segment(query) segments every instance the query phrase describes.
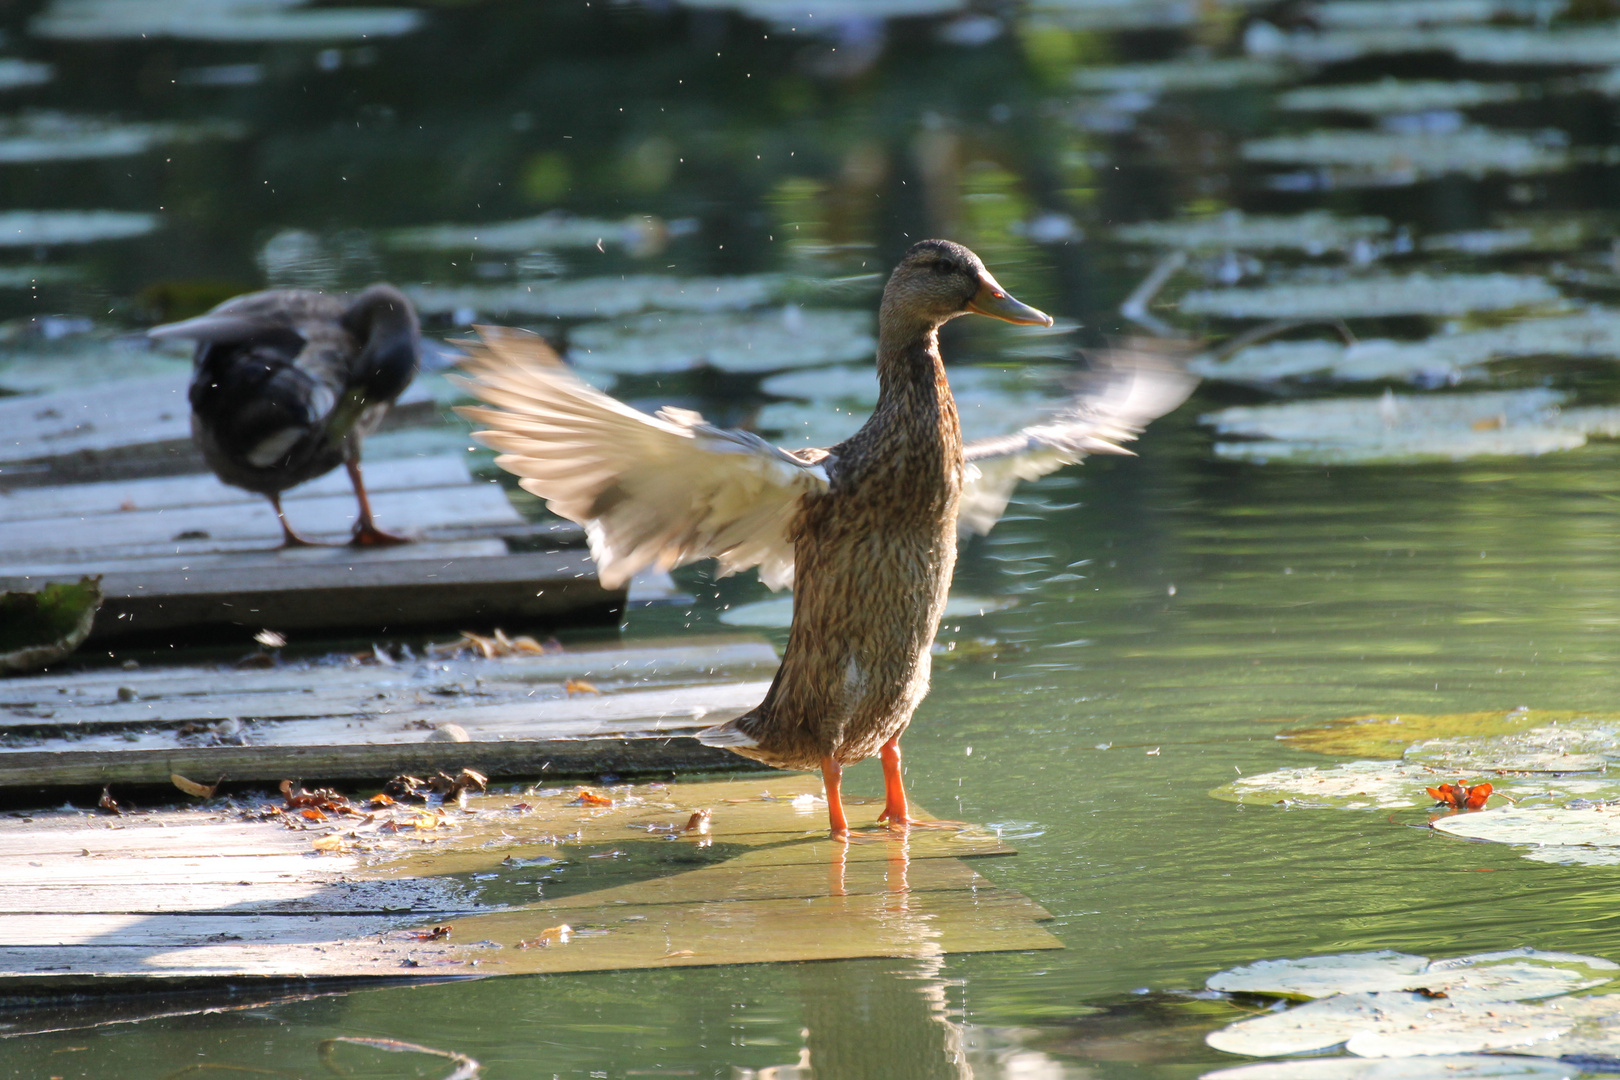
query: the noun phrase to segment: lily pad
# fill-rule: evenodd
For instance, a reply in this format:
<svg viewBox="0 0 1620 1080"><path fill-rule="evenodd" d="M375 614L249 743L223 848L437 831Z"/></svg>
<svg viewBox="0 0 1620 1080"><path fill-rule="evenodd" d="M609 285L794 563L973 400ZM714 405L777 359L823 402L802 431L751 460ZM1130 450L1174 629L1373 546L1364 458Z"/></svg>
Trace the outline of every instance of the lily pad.
<svg viewBox="0 0 1620 1080"><path fill-rule="evenodd" d="M1298 1059L1250 1064L1203 1074L1199 1080L1483 1080L1487 1078L1522 1078L1526 1080L1569 1080L1572 1074L1569 1067L1557 1062L1495 1055L1444 1055L1415 1058L1363 1058L1353 1057Z"/></svg>
<svg viewBox="0 0 1620 1080"><path fill-rule="evenodd" d="M1490 256L1521 252L1570 252L1581 248L1594 237L1591 222L1576 217L1559 220L1549 220L1538 224L1473 230L1435 235L1424 238L1421 245L1424 251L1446 252L1477 256Z"/></svg>
<svg viewBox="0 0 1620 1080"><path fill-rule="evenodd" d="M1326 399L1230 408L1200 418L1223 436L1241 436L1252 441L1216 443L1216 454L1234 460L1356 464L1435 460L1459 460L1477 456L1533 455L1577 448L1591 435L1610 436L1620 431L1620 409L1595 407L1560 409L1567 396L1541 387L1521 390L1415 396L1386 392L1382 398Z"/></svg>
<svg viewBox="0 0 1620 1080"><path fill-rule="evenodd" d="M802 309L794 304L780 309L745 313L651 314L628 321L595 323L577 328L570 335L569 358L581 369L625 374L682 371L706 365L730 371L755 372L834 363L872 356L876 345L870 313L829 309Z"/></svg>
<svg viewBox="0 0 1620 1080"><path fill-rule="evenodd" d="M1550 304L1561 299L1557 289L1542 277L1494 273L1433 275L1421 272L1405 275L1384 275L1338 280L1283 283L1256 288L1190 291L1178 306L1184 314L1253 319L1294 319L1411 316L1457 316L1469 313Z"/></svg>
<svg viewBox="0 0 1620 1080"><path fill-rule="evenodd" d="M54 70L52 64L11 57L0 58L0 90L39 85L49 82L53 76Z"/></svg>
<svg viewBox="0 0 1620 1080"><path fill-rule="evenodd" d="M1510 807L1441 819L1433 824L1438 831L1477 840L1516 845L1608 849L1613 854L1620 855L1620 806L1603 804L1569 807Z"/></svg>
<svg viewBox="0 0 1620 1080"><path fill-rule="evenodd" d="M720 614L720 620L730 625L782 629L789 627L792 619L793 600L791 594L733 607ZM1010 597L986 598L967 596L952 596L947 601L943 618L948 619L975 617L1011 608L1018 602Z"/></svg>
<svg viewBox="0 0 1620 1080"><path fill-rule="evenodd" d="M1330 129L1251 140L1241 146L1243 159L1263 163L1312 165L1329 169L1334 183L1343 186L1399 186L1448 175L1461 175L1477 178L1491 174L1528 175L1563 171L1573 163L1568 149L1558 141L1539 136L1496 131L1478 127L1465 127L1452 131L1434 132L1370 131L1351 129Z"/></svg>
<svg viewBox="0 0 1620 1080"><path fill-rule="evenodd" d="M1582 719L1491 737L1456 737L1433 739L1413 744L1403 753L1405 762L1441 769L1463 769L1478 772L1491 771L1549 773L1594 772L1620 760L1620 723Z"/></svg>
<svg viewBox="0 0 1620 1080"><path fill-rule="evenodd" d="M68 265L33 265L0 267L0 289L31 289L37 285L66 283L80 280L85 276L82 268Z"/></svg>
<svg viewBox="0 0 1620 1080"><path fill-rule="evenodd" d="M649 310L711 312L740 310L766 303L780 292L786 281L778 274L760 274L751 276L682 278L662 275L634 275L484 286L416 286L405 289L418 308L428 314L520 315L571 318L619 317Z"/></svg>
<svg viewBox="0 0 1620 1080"><path fill-rule="evenodd" d="M1620 723L1620 716L1551 710L1521 709L1506 711L1488 711L1457 714L1368 714L1333 720L1319 726L1283 732L1277 736L1293 747L1336 757L1399 759L1410 745L1436 738L1501 735L1554 723L1563 723L1581 718Z"/></svg>
<svg viewBox="0 0 1620 1080"><path fill-rule="evenodd" d="M1217 1050L1253 1056L1273 1056L1323 1051L1342 1046L1352 1054L1367 1057L1392 1057L1428 1054L1461 1054L1520 1048L1552 1040L1574 1028L1573 1020L1561 1021L1538 1006L1500 1000L1459 1002L1413 993L1387 991L1370 993L1343 993L1314 1000L1279 1013L1271 1013L1237 1022L1206 1036L1206 1042Z"/></svg>
<svg viewBox="0 0 1620 1080"><path fill-rule="evenodd" d="M1189 368L1202 377L1241 382L1265 382L1310 376L1346 381L1412 379L1435 385L1486 377L1486 364L1506 359L1543 356L1552 357L1609 359L1620 356L1620 312L1608 309L1592 309L1573 314L1523 320L1488 329L1443 333L1415 343L1372 338L1347 345L1338 341L1313 340L1272 342L1244 349L1222 362L1203 356L1190 361Z"/></svg>
<svg viewBox="0 0 1620 1080"><path fill-rule="evenodd" d="M602 243L624 248L634 254L646 254L661 249L669 236L683 234L695 227L689 222L668 223L648 215L632 215L620 220L588 218L552 212L527 219L471 225L442 224L393 230L383 236L386 245L395 249L417 251L511 252L568 248L590 248Z"/></svg>
<svg viewBox="0 0 1620 1080"><path fill-rule="evenodd" d="M168 37L206 41L261 42L355 40L400 35L418 29L424 20L421 12L398 8L346 7L298 10L303 0L55 0L30 23L30 32L37 37L73 40L106 40Z"/></svg>
<svg viewBox="0 0 1620 1080"><path fill-rule="evenodd" d="M138 237L152 232L160 221L156 214L116 211L0 211L0 247L31 247L83 243Z"/></svg>
<svg viewBox="0 0 1620 1080"><path fill-rule="evenodd" d="M1291 75L1291 67L1273 60L1258 58L1225 58L1221 59L1181 59L1159 62L1100 67L1081 67L1074 73L1073 84L1078 90L1094 92L1140 92L1156 94L1170 92L1219 90L1244 86L1276 84Z"/></svg>
<svg viewBox="0 0 1620 1080"><path fill-rule="evenodd" d="M779 23L799 24L808 17L830 20L854 18L889 18L920 17L944 14L960 10L965 5L963 0L680 0L686 7L732 10L754 18Z"/></svg>
<svg viewBox="0 0 1620 1080"><path fill-rule="evenodd" d="M1595 22L1554 28L1477 26L1393 27L1386 23L1375 28L1337 29L1318 34L1299 33L1282 36L1275 44L1273 52L1306 63L1338 63L1370 55L1433 52L1445 52L1469 63L1566 67L1594 67L1620 64L1620 35L1614 23Z"/></svg>
<svg viewBox="0 0 1620 1080"><path fill-rule="evenodd" d="M1382 28L1454 24L1487 23L1499 18L1519 17L1527 12L1520 0L1328 0L1315 9L1314 16L1320 25L1337 28L1370 27Z"/></svg>
<svg viewBox="0 0 1620 1080"><path fill-rule="evenodd" d="M1529 949L1515 949L1440 960L1387 950L1257 962L1212 975L1205 985L1213 991L1320 1000L1335 995L1424 990L1453 1002L1503 1002L1547 998L1599 986L1612 980L1620 965L1602 958Z"/></svg>
<svg viewBox="0 0 1620 1080"><path fill-rule="evenodd" d="M105 119L52 112L36 112L14 117L0 118L0 163L7 164L67 161L137 155L167 144L199 141L203 139L237 137L243 130L237 125L220 121L190 124L168 123L121 123Z"/></svg>
<svg viewBox="0 0 1620 1080"><path fill-rule="evenodd" d="M21 672L45 666L72 653L88 636L102 598L99 578L84 577L76 584L57 583L48 585L36 592L0 592L0 672Z"/></svg>
<svg viewBox="0 0 1620 1080"><path fill-rule="evenodd" d="M1406 80L1387 78L1376 82L1303 87L1281 94L1276 102L1281 109L1296 111L1330 111L1372 115L1425 112L1439 110L1458 110L1482 105L1516 101L1523 95L1522 87L1513 83L1485 83L1470 81Z"/></svg>
<svg viewBox="0 0 1620 1080"><path fill-rule="evenodd" d="M1341 217L1321 210L1292 215L1248 215L1235 210L1208 217L1164 222L1146 222L1119 227L1115 231L1116 238L1124 242L1193 250L1295 250L1314 255L1346 251L1360 241L1379 237L1389 232L1390 222L1381 217Z"/></svg>

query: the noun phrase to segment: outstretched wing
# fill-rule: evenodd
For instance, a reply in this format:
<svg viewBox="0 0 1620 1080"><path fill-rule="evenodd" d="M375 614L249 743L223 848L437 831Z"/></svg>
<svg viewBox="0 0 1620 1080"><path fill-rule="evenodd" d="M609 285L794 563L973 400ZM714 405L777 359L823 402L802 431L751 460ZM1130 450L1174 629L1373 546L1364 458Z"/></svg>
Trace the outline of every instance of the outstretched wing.
<svg viewBox="0 0 1620 1080"><path fill-rule="evenodd" d="M1175 409L1191 392L1198 380L1161 353L1126 348L1104 354L1079 390L1063 409L1044 422L1009 435L975 441L964 446L967 471L957 524L960 533L988 533L1003 513L1018 482L1034 479L1095 453L1129 454L1120 444L1134 440L1150 421Z"/></svg>
<svg viewBox="0 0 1620 1080"><path fill-rule="evenodd" d="M545 500L553 512L583 525L604 586L617 589L645 566L672 567L708 557L718 558L722 575L758 565L761 579L773 589L792 585L794 555L788 532L805 496L827 492L826 452L815 450L790 454L749 433L710 426L695 412L666 408L651 417L577 380L539 336L500 328L481 328L482 342L467 344L459 384L489 405L458 408L458 412L487 427L473 436L500 453L496 464L520 477L520 486Z"/></svg>

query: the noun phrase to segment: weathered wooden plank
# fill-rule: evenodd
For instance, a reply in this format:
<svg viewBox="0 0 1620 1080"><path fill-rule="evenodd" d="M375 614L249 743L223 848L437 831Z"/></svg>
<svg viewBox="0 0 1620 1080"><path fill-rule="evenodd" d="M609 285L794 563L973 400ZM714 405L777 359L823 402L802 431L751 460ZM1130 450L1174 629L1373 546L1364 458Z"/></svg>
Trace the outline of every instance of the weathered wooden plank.
<svg viewBox="0 0 1620 1080"><path fill-rule="evenodd" d="M267 499L241 504L214 504L65 517L0 521L0 550L8 553L0 569L4 573L13 559L39 552L118 552L126 545L153 545L183 542L188 533L195 538L224 541L258 539L269 549L281 543L281 528ZM519 524L523 520L497 484L466 481L450 485L377 492L370 497L378 520L408 531L471 523L494 525ZM347 539L355 520L356 504L353 493L307 496L285 507L290 522L313 538Z"/></svg>
<svg viewBox="0 0 1620 1080"><path fill-rule="evenodd" d="M73 580L88 575L122 574L138 578L157 573L220 570L242 573L258 568L335 564L354 561L353 550L340 546L307 547L272 549L262 537L222 541L194 541L130 544L118 549L108 548L54 555L38 552L17 553L0 564L0 572L32 580ZM428 542L368 550L364 557L371 562L422 560L442 561L505 557L511 549L504 539L492 537L486 539Z"/></svg>
<svg viewBox="0 0 1620 1080"><path fill-rule="evenodd" d="M418 917L439 918L470 913L483 907L461 895L450 882L436 888L426 881L334 880L325 882L297 881L272 882L174 883L122 882L111 888L93 889L81 885L25 884L0 883L0 914L8 918L15 913L96 913L112 908L131 913L208 912L222 914L411 914Z"/></svg>
<svg viewBox="0 0 1620 1080"><path fill-rule="evenodd" d="M242 694L301 692L309 687L392 693L407 690L452 689L483 692L525 692L535 684L559 683L570 678L625 684L649 680L672 681L734 678L775 668L778 656L766 640L748 635L717 635L671 643L659 640L500 658L427 659L390 666L375 664L340 666L291 663L272 669L223 669L211 667L146 667L130 670L107 668L66 675L52 674L0 679L0 707L46 706L65 718L77 707L116 702L121 686L135 690L142 699L211 693L223 689Z"/></svg>
<svg viewBox="0 0 1620 1080"><path fill-rule="evenodd" d="M178 476L132 479L7 490L0 487L0 522L127 513L131 510L150 511L212 505L244 506L264 501L262 496L224 484L209 472ZM368 491L374 494L388 491L441 487L473 482L465 460L461 455L437 455L423 458L405 458L365 463L365 475ZM293 489L284 496L284 503L290 510L305 499L351 494L348 475L340 468Z"/></svg>
<svg viewBox="0 0 1620 1080"><path fill-rule="evenodd" d="M528 732L560 738L623 731L627 722L637 731L657 731L664 727L689 728L702 720L739 715L763 698L768 680L610 693L569 695L562 685L535 689L518 701L494 705L462 704L454 696L436 702L358 700L340 693L296 693L198 696L112 703L75 710L71 719L41 718L37 711L0 713L0 728L78 733L107 725L180 725L225 719L279 721L255 726L250 735L253 746L374 744L422 741L436 723L455 722L477 737L520 736ZM367 721L332 719L365 715ZM0 746L0 755L18 748ZM172 734L148 730L153 737Z"/></svg>
<svg viewBox="0 0 1620 1080"><path fill-rule="evenodd" d="M0 756L0 786L89 786L111 784L167 784L172 773L212 780L221 776L240 781L301 777L311 781L373 780L393 775L474 768L492 777L633 775L749 769L758 767L731 752L702 745L689 736L667 732L644 736L524 741L403 743L356 746L221 746L121 752L23 751Z"/></svg>
<svg viewBox="0 0 1620 1080"><path fill-rule="evenodd" d="M0 921L0 947L67 948L82 946L191 947L211 940L271 945L352 941L400 930L418 920L409 915L351 914L269 914L169 913L157 919L147 914L13 914Z"/></svg>
<svg viewBox="0 0 1620 1080"><path fill-rule="evenodd" d="M623 606L625 593L602 588L588 554L567 550L448 561L400 558L372 560L362 551L341 562L310 565L279 564L245 571L221 569L106 575L102 584L105 599L90 641L188 628L234 626L256 629L268 626L284 631L365 627L378 631L450 624L511 625L552 620L565 613L577 621L607 617ZM0 589L37 589L38 579L0 575Z"/></svg>

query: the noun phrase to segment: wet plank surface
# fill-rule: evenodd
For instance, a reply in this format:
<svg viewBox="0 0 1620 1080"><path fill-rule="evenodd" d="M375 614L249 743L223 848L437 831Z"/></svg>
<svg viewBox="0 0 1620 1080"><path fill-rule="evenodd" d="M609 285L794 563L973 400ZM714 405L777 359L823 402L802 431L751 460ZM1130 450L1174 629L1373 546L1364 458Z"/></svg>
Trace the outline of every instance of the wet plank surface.
<svg viewBox="0 0 1620 1080"><path fill-rule="evenodd" d="M101 574L105 601L92 633L92 641L190 631L208 627L300 631L372 626L442 626L457 622L486 630L502 623L565 622L605 617L626 602L626 591L603 590L583 546L583 532L568 522L529 523L518 513L498 483L472 476L462 456L452 454L371 462L365 469L378 522L419 542L375 551L342 547L354 522L355 500L341 469L295 489L283 501L290 521L309 536L336 546L279 550L280 528L266 499L225 485L209 474L152 477L44 487L0 488L0 589L35 589L45 582ZM654 600L673 593L666 573L645 575L630 587L635 600Z"/></svg>
<svg viewBox="0 0 1620 1080"><path fill-rule="evenodd" d="M0 786L165 783L173 772L210 783L219 777L271 783L294 776L316 781L374 779L470 766L493 776L576 775L738 767L743 759L696 743L689 735L700 728L739 715L763 698L778 659L769 642L742 635L493 658L427 656L381 664L369 653L347 662L296 662L272 668L176 667L44 675L0 681Z"/></svg>
<svg viewBox="0 0 1620 1080"><path fill-rule="evenodd" d="M1048 914L1026 896L994 884L962 859L1013 854L994 834L971 826L913 830L906 838L871 829L882 802L855 799L849 809L858 834L848 844L828 838L818 777L772 773L744 778L602 789L612 806L581 805L573 788L472 797L466 807L398 807L334 821L258 820L254 807L225 807L118 817L61 812L0 820L0 989L50 989L123 978L160 984L223 978L387 978L534 973L1052 948L1062 946L1041 924ZM692 812L710 810L709 832L684 829Z"/></svg>

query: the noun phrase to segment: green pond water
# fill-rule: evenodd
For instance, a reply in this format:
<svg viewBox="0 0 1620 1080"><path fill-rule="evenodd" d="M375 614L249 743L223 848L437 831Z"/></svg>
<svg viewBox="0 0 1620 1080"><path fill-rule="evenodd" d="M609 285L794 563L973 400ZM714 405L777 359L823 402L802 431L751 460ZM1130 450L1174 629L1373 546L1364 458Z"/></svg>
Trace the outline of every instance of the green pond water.
<svg viewBox="0 0 1620 1080"><path fill-rule="evenodd" d="M0 91L5 123L182 124L142 151L47 158L0 137L0 210L120 210L159 215L150 232L124 239L0 248L0 267L27 287L0 290L9 373L150 361L129 335L264 284L346 288L383 276L412 286L522 287L637 274L790 276L770 303L872 310L874 281L912 239L942 233L972 244L1013 293L1085 328L1035 350L1011 329L956 325L945 344L954 362L1071 364L1075 350L1133 330L1117 308L1159 256L1113 238L1113 225L1224 211L1382 216L1391 224L1368 250L1197 252L1164 295L1343 271L1508 272L1554 280L1570 305L1612 300L1615 101L1600 88L1603 64L1484 63L1437 48L1319 62L1277 44L1329 36L1333 25L1236 4L998 6L892 21L776 5L777 21L665 3L442 3L388 25L353 6L267 11L341 13L366 25L311 40L189 40L156 23L120 38L102 24L120 5L58 1L0 6L0 54L55 64L50 80ZM1614 711L1620 680L1620 446L1600 440L1561 454L1351 466L1222 461L1200 413L1281 398L1448 392L1425 377L1351 385L1210 383L1138 443L1139 458L1096 460L1022 487L996 531L964 548L956 591L1017 603L945 626L948 653L905 741L912 795L936 814L995 825L1020 854L974 865L1049 909L1063 952L515 978L319 994L250 1009L182 1015L0 1040L0 1075L23 1077L326 1076L319 1044L335 1036L404 1039L476 1057L488 1078L897 1078L1189 1078L1239 1060L1204 1047L1203 1034L1243 1014L1228 1001L1189 998L1214 971L1263 958L1388 948L1437 957L1526 946L1620 959L1619 868L1557 866L1424 830L1425 814L1240 807L1205 794L1238 775L1333 761L1279 743L1277 731L1356 714L1533 708ZM1399 162L1361 173L1245 159L1244 139L1324 128L1444 134L1475 126L1529 133L1567 162L1422 174ZM1514 85L1482 105L1377 118L1278 111L1278 87L1376 82L1385 76ZM640 404L674 402L740 424L774 401L755 372L654 372L623 374L614 391ZM389 239L395 229L523 220L550 211L603 222L601 241L431 248ZM1281 66L1276 84L1159 92L1108 83L1108 68L1185 56L1243 57ZM766 596L752 578L711 582L700 568L681 577L695 603L631 610L627 637L723 631L722 611ZM1482 388L1556 387L1590 406L1620 401L1613 359L1528 356L1488 368ZM1552 251L1460 252L1423 237L1513 226L1538 215L1577 237ZM424 318L435 339L476 320L518 321L563 340L587 318L516 314L472 290ZM346 1046L336 1063L358 1077L443 1076L450 1065ZM1440 319L1342 314L1360 336L1418 340L1443 328ZM147 1003L108 1001L63 1009L63 1021L110 1019ZM1559 32L1613 32L1606 6L1584 4ZM1251 324L1183 319L1168 302L1157 316L1216 339ZM101 29L61 38L51 18L77 14ZM882 790L872 762L846 781L857 794ZM243 6L198 2L199 26ZM1499 325L1500 316L1463 315L1461 329Z"/></svg>

